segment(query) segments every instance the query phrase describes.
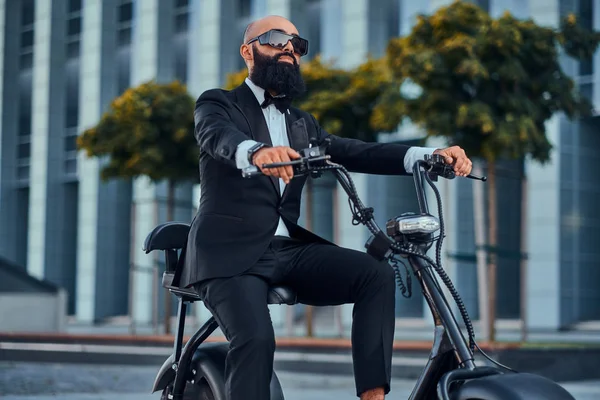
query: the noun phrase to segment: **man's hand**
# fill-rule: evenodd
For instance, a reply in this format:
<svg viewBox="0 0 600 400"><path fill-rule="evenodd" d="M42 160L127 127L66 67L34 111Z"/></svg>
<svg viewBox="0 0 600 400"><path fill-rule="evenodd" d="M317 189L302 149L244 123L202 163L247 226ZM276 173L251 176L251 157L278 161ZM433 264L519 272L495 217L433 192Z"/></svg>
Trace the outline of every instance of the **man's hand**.
<svg viewBox="0 0 600 400"><path fill-rule="evenodd" d="M446 164L454 165L454 170L457 176L466 176L471 173L472 168L472 164L471 160L467 157L463 149L458 146L453 146L451 147L434 151L434 154L439 154L443 156Z"/></svg>
<svg viewBox="0 0 600 400"><path fill-rule="evenodd" d="M293 170L292 166L288 166L276 168L263 168L262 165L267 164L281 162L288 162L294 159L301 158L300 154L290 147L284 146L279 146L275 147L263 147L254 154L252 158L252 163L260 169L263 174L281 178L287 185L293 177Z"/></svg>

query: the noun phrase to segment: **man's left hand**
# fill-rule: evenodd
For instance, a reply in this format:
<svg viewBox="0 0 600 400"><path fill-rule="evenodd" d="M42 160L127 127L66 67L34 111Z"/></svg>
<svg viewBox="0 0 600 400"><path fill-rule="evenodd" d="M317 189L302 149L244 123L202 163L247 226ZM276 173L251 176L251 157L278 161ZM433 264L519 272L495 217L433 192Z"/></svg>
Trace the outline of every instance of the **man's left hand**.
<svg viewBox="0 0 600 400"><path fill-rule="evenodd" d="M446 163L452 165L457 176L466 176L471 173L472 168L472 164L471 160L467 157L464 150L458 146L454 146L443 149L434 150L434 154L439 154L443 156Z"/></svg>

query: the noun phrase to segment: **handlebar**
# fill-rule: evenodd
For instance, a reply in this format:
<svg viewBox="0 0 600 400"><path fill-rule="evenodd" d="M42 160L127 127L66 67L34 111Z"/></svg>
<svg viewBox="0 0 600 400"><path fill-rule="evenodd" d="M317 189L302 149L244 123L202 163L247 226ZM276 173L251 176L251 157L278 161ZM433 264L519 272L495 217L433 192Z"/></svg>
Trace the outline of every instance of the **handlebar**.
<svg viewBox="0 0 600 400"><path fill-rule="evenodd" d="M326 139L322 145L318 146L316 145L316 141L314 138L311 142L311 146L300 151L301 158L285 162L281 162L265 164L261 167L266 168L275 168L287 166L293 166L294 177L308 174L317 175L315 167L322 166L324 162L330 159L330 155L326 155L326 150L330 143L330 139ZM242 170L242 176L246 178L254 177L259 175L263 175L262 171L256 166L252 165Z"/></svg>
<svg viewBox="0 0 600 400"><path fill-rule="evenodd" d="M301 158L285 162L280 162L267 164L263 164L262 168L275 168L287 166L292 166L294 171L294 176L298 176L317 171L322 170L324 165L338 165L330 162L326 162L330 160L330 156L326 154L326 149L330 142L320 146L312 146L306 149L300 151ZM447 179L454 179L456 175L451 165L445 163L442 156L438 154L432 155L426 155L424 160L417 160L413 167L413 171L419 171L422 167L433 181L437 181L438 176ZM252 165L242 170L242 177L247 178L263 175L262 171L256 166ZM479 177L469 173L466 178L477 180L486 181L486 177ZM418 186L422 186L422 180L419 173L412 175L420 182L415 182ZM336 169L334 168L325 168L328 169Z"/></svg>

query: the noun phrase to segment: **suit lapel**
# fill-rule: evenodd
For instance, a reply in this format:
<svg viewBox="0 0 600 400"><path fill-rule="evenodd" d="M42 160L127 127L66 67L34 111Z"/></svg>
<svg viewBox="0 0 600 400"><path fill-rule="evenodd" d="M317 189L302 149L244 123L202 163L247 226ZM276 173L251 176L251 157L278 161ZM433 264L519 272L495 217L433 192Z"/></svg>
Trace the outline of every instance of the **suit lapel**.
<svg viewBox="0 0 600 400"><path fill-rule="evenodd" d="M262 110L254 94L245 82L244 83L236 89L237 95L238 103L242 112L248 121L253 139L259 142L265 143L271 146L273 145ZM270 176L270 179L278 195L281 195L278 178Z"/></svg>

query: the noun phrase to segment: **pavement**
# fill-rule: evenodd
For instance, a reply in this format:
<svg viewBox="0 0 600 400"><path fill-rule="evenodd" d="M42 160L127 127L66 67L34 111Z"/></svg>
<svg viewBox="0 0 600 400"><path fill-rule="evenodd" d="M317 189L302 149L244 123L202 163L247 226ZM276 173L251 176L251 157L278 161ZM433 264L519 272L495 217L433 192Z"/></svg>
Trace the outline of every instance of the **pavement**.
<svg viewBox="0 0 600 400"><path fill-rule="evenodd" d="M523 338L519 320L499 320L497 323L496 342L519 342L524 341L540 343L600 344L600 322L582 323L568 330L552 330L528 329L527 338ZM161 336L165 325L139 324L132 327L128 319L124 317L107 322L91 325L87 323L69 322L64 333L74 335L92 335L123 336L132 334L132 328L138 337L144 337ZM433 337L433 329L432 320L417 318L415 319L399 319L396 324L395 339L399 341L430 341ZM336 323L334 307L321 307L315 317L314 324L314 334L316 338L349 338L350 330L348 326L340 330ZM295 322L290 331L287 327L279 326L275 328L276 337L305 337L306 329L303 319ZM185 335L192 335L205 321L196 319L193 315L186 318ZM473 323L474 332L478 342L485 341L479 323L476 319ZM222 336L222 332L218 328L211 336L216 337ZM173 317L171 331L175 333L176 321Z"/></svg>
<svg viewBox="0 0 600 400"><path fill-rule="evenodd" d="M139 400L157 400L161 396L157 393L150 395L149 391L157 370L156 366L133 366L38 363L24 363L0 362L0 397L4 400L47 400L59 398L63 400L112 400L116 399ZM332 376L324 374L294 373L284 372L278 375L284 390L285 400L329 400L356 399L352 376ZM600 398L600 381L593 381L561 384L578 400L594 400ZM389 399L407 399L411 392L414 380L394 379Z"/></svg>

